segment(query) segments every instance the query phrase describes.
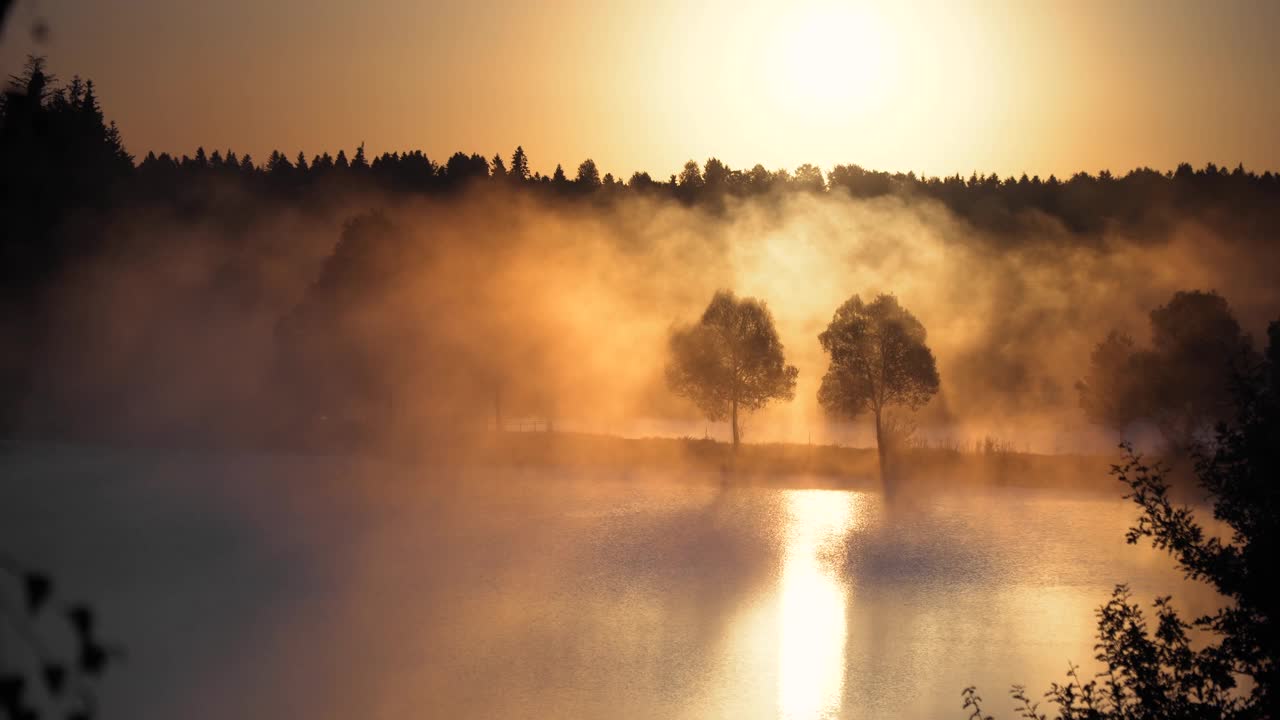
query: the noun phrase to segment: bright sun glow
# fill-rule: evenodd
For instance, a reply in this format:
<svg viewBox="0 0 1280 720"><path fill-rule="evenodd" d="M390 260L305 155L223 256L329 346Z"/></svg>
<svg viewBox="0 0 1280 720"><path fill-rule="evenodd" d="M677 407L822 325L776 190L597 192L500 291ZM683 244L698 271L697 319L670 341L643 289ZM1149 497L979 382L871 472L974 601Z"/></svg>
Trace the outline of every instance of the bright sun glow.
<svg viewBox="0 0 1280 720"><path fill-rule="evenodd" d="M790 720L811 720L839 716L843 696L847 587L822 560L821 551L844 539L856 521L857 493L819 490L802 490L785 493L790 520L781 581L780 616L779 683L778 694L780 717Z"/></svg>
<svg viewBox="0 0 1280 720"><path fill-rule="evenodd" d="M817 114L823 117L849 117L872 109L883 101L888 83L887 52L891 49L885 38L886 26L867 9L843 6L832 3L797 9L793 15L780 23L777 29L779 56L773 67L772 87L779 103L803 114Z"/></svg>

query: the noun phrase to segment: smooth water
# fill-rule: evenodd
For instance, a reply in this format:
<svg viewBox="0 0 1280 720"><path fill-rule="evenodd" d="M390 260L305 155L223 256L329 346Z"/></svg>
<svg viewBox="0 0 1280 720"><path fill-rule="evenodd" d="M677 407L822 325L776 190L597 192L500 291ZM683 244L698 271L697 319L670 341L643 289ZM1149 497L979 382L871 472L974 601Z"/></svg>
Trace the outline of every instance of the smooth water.
<svg viewBox="0 0 1280 720"><path fill-rule="evenodd" d="M880 492L735 488L643 473L510 471L439 472L346 459L44 451L0 456L0 549L53 571L73 595L89 598L102 610L103 633L127 645L127 661L112 672L101 697L105 718L243 720L291 718L748 718L901 717L961 718L960 690L976 682L992 709L1009 718L1008 685L1025 682L1036 693L1063 677L1068 660L1092 668L1094 612L1118 582L1129 582L1143 602L1167 592L1193 611L1207 608L1214 598L1181 580L1167 556L1123 542L1135 510L1118 497L1035 490L961 488L887 500Z"/></svg>

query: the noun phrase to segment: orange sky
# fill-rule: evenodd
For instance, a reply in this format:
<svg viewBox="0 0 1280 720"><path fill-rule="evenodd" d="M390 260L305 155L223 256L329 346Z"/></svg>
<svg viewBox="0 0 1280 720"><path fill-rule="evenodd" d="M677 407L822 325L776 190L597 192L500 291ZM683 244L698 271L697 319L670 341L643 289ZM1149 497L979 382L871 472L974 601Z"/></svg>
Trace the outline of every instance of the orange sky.
<svg viewBox="0 0 1280 720"><path fill-rule="evenodd" d="M14 73L28 51L46 54L56 75L90 75L131 151L193 152L196 145L250 152L260 161L275 147L291 155L365 145L370 152L422 147L436 161L459 149L506 156L522 143L537 170L548 172L560 161L570 173L584 157L623 178L640 168L665 178L688 160L717 156L733 167L855 163L871 168L940 174L980 172L1057 174L1148 165L1167 170L1180 161L1280 170L1279 2L1039 2L1035 0L933 3L586 1L430 3L405 0L223 0L213 3L166 0L20 0L0 45L0 72ZM27 30L38 17L52 29L48 43L35 45Z"/></svg>

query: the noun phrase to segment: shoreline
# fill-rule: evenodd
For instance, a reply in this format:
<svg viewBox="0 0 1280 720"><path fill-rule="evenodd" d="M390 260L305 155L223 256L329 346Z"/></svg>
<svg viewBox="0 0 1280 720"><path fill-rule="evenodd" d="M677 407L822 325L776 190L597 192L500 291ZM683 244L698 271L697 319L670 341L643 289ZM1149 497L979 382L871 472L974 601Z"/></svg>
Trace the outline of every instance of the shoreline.
<svg viewBox="0 0 1280 720"><path fill-rule="evenodd" d="M729 443L705 439L648 437L636 438L568 432L491 432L435 438L415 444L404 442L364 448L331 448L127 442L6 441L0 444L0 457L35 452L44 455L83 452L171 454L253 456L367 461L464 469L562 469L569 472L671 473L674 481L728 486L809 489L884 489L875 448L783 443L742 444L736 454ZM1000 449L986 452L939 448L911 448L898 452L892 468L894 489L943 489L1001 487L1048 489L1119 496L1124 490L1109 472L1120 452L1111 455L1041 454Z"/></svg>

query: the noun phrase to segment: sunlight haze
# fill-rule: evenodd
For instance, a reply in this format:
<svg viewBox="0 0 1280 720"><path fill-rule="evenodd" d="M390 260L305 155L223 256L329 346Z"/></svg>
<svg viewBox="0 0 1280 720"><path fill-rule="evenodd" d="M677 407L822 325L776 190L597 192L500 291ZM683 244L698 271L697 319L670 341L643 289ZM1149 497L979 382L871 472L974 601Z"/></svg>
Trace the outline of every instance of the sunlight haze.
<svg viewBox="0 0 1280 720"><path fill-rule="evenodd" d="M1280 698L1280 597L1271 586L1280 510L1280 0L632 1L0 0L0 286L0 720L496 720L797 720L912 719L1264 720Z"/></svg>
<svg viewBox="0 0 1280 720"><path fill-rule="evenodd" d="M587 156L621 179L640 169L664 180L687 160L718 157L732 167L858 164L868 168L933 175L979 172L1052 174L1150 166L1163 171L1182 161L1263 169L1280 167L1280 89L1271 70L1280 54L1272 35L1280 23L1280 4L1261 2L1083 2L1058 5L1036 2L845 3L841 2L410 2L406 0L183 3L162 1L42 0L17 4L0 48L0 71L16 73L27 53L45 54L58 75L90 73L130 152L192 153L200 145L264 157L276 148L289 155L353 149L363 141L371 154L421 147L436 161L459 149L491 156L524 145L534 170L549 174L559 162L569 171ZM49 42L37 45L26 30L36 18L48 22Z"/></svg>

